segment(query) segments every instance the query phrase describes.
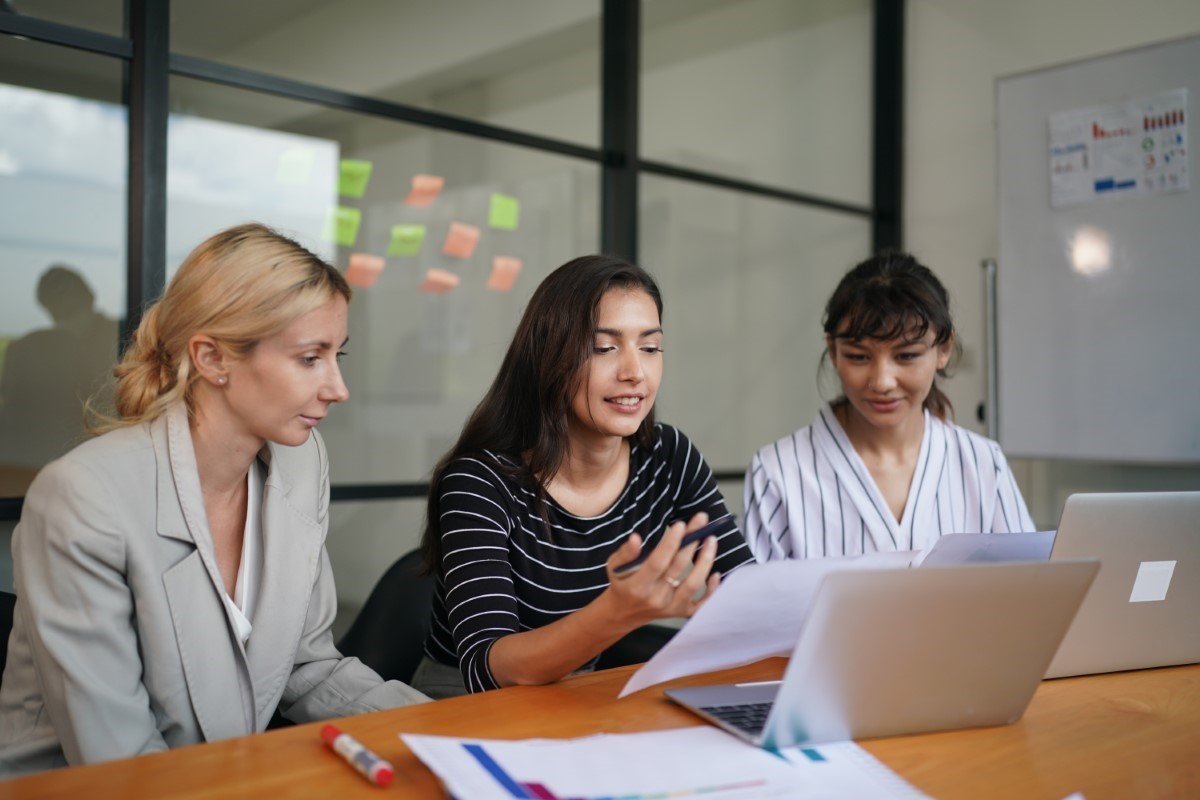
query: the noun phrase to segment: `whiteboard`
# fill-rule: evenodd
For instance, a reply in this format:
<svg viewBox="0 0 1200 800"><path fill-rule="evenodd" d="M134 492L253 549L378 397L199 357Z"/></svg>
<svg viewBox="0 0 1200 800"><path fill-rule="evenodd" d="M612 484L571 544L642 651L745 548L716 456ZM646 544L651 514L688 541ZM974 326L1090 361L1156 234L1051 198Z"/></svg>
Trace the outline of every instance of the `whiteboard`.
<svg viewBox="0 0 1200 800"><path fill-rule="evenodd" d="M997 416L999 441L1010 456L1144 463L1200 463L1200 185L1190 151L1200 139L1196 101L1200 93L1200 36L997 80L999 243L996 295ZM1062 201L1061 187L1052 191L1050 118L1061 121L1065 112L1096 107L1110 109L1173 89L1187 90L1183 118L1187 147L1182 163L1191 180L1188 191L1097 192L1091 200L1053 207L1051 198ZM1076 246L1084 242L1108 246L1107 267Z"/></svg>

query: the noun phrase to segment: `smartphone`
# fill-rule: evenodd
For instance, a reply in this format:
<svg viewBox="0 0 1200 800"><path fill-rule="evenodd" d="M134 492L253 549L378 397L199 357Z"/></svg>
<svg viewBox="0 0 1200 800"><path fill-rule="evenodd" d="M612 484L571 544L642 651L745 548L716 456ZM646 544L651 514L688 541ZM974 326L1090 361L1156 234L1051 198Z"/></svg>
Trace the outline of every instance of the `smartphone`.
<svg viewBox="0 0 1200 800"><path fill-rule="evenodd" d="M709 536L720 535L736 527L732 515L726 515L710 522L696 530L685 534L680 543L681 549L695 542L701 542ZM638 570L654 548L643 547L642 551L632 560L615 568L613 573L618 577L625 577Z"/></svg>

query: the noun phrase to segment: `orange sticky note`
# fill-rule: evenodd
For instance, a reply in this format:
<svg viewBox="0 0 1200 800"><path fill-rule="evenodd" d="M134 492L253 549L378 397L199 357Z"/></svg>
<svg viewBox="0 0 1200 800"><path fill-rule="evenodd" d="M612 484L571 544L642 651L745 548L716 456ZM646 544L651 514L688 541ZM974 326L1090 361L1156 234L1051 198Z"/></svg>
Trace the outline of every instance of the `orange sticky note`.
<svg viewBox="0 0 1200 800"><path fill-rule="evenodd" d="M442 249L444 254L461 258L470 258L478 242L480 235L480 229L474 226L452 221Z"/></svg>
<svg viewBox="0 0 1200 800"><path fill-rule="evenodd" d="M433 203L444 186L444 178L425 174L417 174L412 177L412 190L406 198L405 203L412 206L427 206Z"/></svg>
<svg viewBox="0 0 1200 800"><path fill-rule="evenodd" d="M493 258L492 271L486 284L488 288L497 291L510 291L522 267L521 259L505 256L497 256Z"/></svg>
<svg viewBox="0 0 1200 800"><path fill-rule="evenodd" d="M418 286L419 290L431 293L443 294L448 292L459 284L460 280L459 276L442 269L432 268L427 271L424 281Z"/></svg>
<svg viewBox="0 0 1200 800"><path fill-rule="evenodd" d="M349 284L365 288L373 285L382 273L386 262L383 257L368 254L356 253L350 256L348 268L345 273L345 279Z"/></svg>

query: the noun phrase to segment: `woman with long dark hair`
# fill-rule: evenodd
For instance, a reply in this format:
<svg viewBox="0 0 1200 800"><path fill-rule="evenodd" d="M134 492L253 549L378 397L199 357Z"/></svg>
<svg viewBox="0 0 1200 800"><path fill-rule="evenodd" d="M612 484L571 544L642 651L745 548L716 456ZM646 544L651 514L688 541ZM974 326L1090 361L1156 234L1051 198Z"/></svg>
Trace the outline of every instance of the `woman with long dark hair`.
<svg viewBox="0 0 1200 800"><path fill-rule="evenodd" d="M950 400L937 385L959 347L950 311L949 294L934 274L909 254L887 252L860 263L845 275L827 303L824 320L826 355L840 382L842 395L821 409L812 424L757 451L745 478L745 538L760 561L782 558L811 558L927 548L943 533L991 533L1035 530L1025 504L998 443L953 424Z"/></svg>
<svg viewBox="0 0 1200 800"><path fill-rule="evenodd" d="M434 470L422 545L428 566L438 577L431 634L413 683L435 698L511 685L548 683L591 665L603 650L639 626L660 618L690 616L723 574L753 560L733 521L721 534L681 547L682 536L710 521L729 516L708 465L682 432L655 421L653 408L663 369L662 299L657 285L643 269L613 256L585 256L561 266L543 281L529 302L493 384L464 427L459 440ZM626 577L614 572L645 549L652 550L640 568Z"/></svg>

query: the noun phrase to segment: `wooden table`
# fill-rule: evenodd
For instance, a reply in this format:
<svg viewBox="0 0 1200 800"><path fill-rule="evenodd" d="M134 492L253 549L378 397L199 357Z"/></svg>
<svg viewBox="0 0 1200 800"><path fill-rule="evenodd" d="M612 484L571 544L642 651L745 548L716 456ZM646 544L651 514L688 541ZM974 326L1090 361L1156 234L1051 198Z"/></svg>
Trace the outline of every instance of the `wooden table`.
<svg viewBox="0 0 1200 800"><path fill-rule="evenodd" d="M0 783L0 799L58 797L118 798L333 797L444 797L439 784L397 737L397 731L491 738L568 737L598 732L631 732L695 725L698 719L663 699L660 685L618 701L615 696L634 668L623 668L572 678L548 687L524 687L344 719L339 725L397 767L396 781L387 789L374 788L324 747L315 724L105 764L61 770ZM863 746L909 781L935 798L1062 798L1081 790L1088 800L1112 798L1200 798L1200 665L1042 682L1023 720L1010 726L864 741ZM673 686L779 677L784 660L771 659L746 667L674 681Z"/></svg>

